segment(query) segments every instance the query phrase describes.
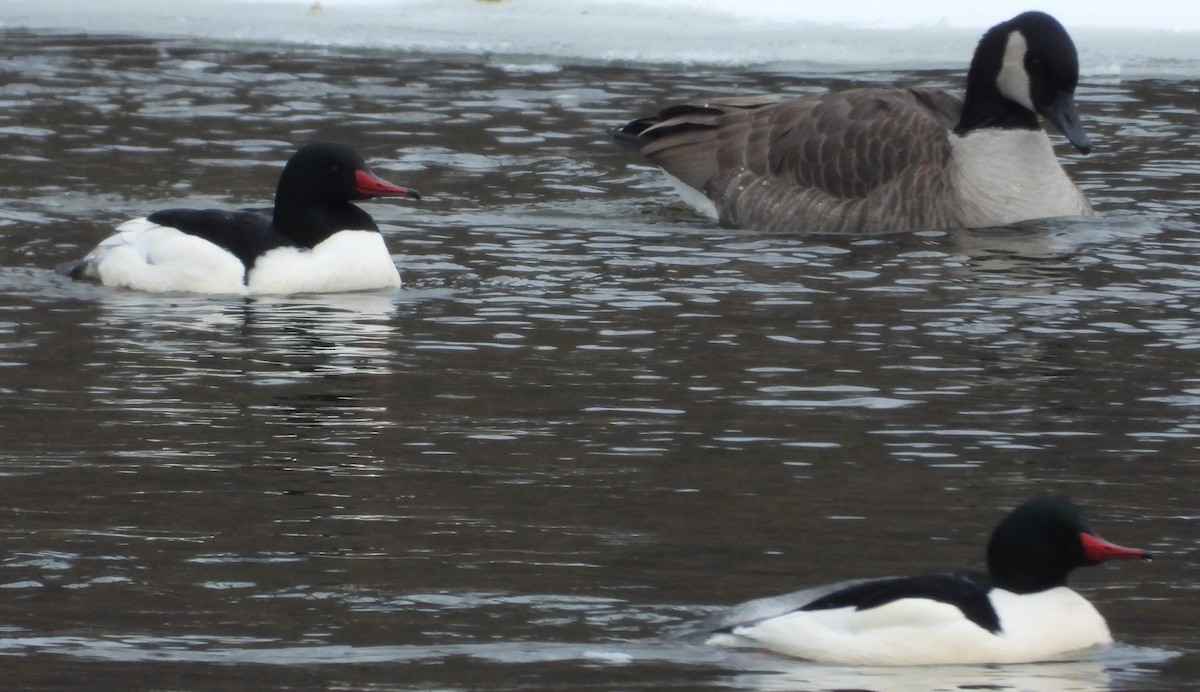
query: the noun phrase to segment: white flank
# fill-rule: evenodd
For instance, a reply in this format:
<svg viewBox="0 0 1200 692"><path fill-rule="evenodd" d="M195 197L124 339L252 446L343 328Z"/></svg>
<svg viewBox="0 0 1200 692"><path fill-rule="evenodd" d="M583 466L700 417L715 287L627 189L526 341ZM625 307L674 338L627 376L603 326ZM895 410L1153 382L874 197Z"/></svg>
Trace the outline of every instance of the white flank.
<svg viewBox="0 0 1200 692"><path fill-rule="evenodd" d="M969 227L999 226L1032 219L1091 214L1091 206L1081 192L1069 178L1056 157L1049 139L1043 130L1007 129L991 129L974 130L964 136L949 134L953 152L951 176L963 212L962 223Z"/></svg>
<svg viewBox="0 0 1200 692"><path fill-rule="evenodd" d="M401 286L400 276L380 233L372 231L339 231L310 250L290 247L276 248L259 257L249 277L249 292L258 294L323 293L358 291Z"/></svg>
<svg viewBox="0 0 1200 692"><path fill-rule="evenodd" d="M269 294L346 292L401 286L400 276L380 234L372 231L341 231L310 250L292 247L276 248L258 258L247 282L245 266L235 255L202 238L140 218L121 224L114 235L101 242L84 260L84 275L107 285L152 292L185 292L219 294Z"/></svg>
<svg viewBox="0 0 1200 692"><path fill-rule="evenodd" d="M138 218L119 225L116 233L100 243L84 260L84 273L106 285L155 292L177 291L203 293L245 293L244 266L234 255L207 241L173 228L152 223L145 218Z"/></svg>
<svg viewBox="0 0 1200 692"><path fill-rule="evenodd" d="M699 213L715 221L719 216L717 209L713 201L706 196L700 191L686 184L676 177L664 171L664 175L674 188L677 193L687 205Z"/></svg>
<svg viewBox="0 0 1200 692"><path fill-rule="evenodd" d="M1002 624L1001 632L995 635L967 620L956 607L932 600L911 598L864 610L849 608L793 612L733 629L734 636L719 635L709 641L714 644L763 647L786 655L820 662L851 665L907 665L1017 663L1064 659L1113 641L1103 618L1085 599L1064 586L1036 594L1018 595L995 589L990 594Z"/></svg>

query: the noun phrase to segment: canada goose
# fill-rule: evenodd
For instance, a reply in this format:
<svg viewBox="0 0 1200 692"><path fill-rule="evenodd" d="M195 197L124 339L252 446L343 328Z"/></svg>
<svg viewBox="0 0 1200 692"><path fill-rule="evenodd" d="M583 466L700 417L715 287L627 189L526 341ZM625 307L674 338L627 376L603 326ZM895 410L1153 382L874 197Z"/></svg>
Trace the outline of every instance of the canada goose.
<svg viewBox="0 0 1200 692"><path fill-rule="evenodd" d="M930 88L871 87L797 97L752 97L717 99L706 103L671 106L653 116L635 120L613 132L619 142L638 151L665 170L688 200L727 226L765 231L832 232L853 233L1004 225L1028 219L1091 214L1090 203L1062 169L1037 116L1049 119L1083 155L1092 147L1080 124L1074 97L1078 79L1078 60L1073 42L1058 20L1042 12L1026 12L987 31L978 44L968 72L965 97Z"/></svg>

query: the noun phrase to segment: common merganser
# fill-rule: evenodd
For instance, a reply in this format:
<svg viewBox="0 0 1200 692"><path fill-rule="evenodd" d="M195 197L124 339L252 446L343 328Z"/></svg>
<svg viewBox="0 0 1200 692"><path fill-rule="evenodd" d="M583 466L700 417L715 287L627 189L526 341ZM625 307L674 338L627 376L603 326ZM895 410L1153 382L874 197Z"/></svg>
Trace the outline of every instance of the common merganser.
<svg viewBox="0 0 1200 692"><path fill-rule="evenodd" d="M762 649L818 662L854 665L901 665L1017 663L1067 659L1113 642L1105 620L1089 602L1065 585L1071 570L1113 559L1152 559L1149 552L1115 545L1096 536L1076 505L1059 498L1034 498L1014 509L995 528L987 548L987 572L968 570L914 576L846 581L775 597L754 600L715 614L689 628L685 634L702 637L710 645Z"/></svg>
<svg viewBox="0 0 1200 692"><path fill-rule="evenodd" d="M1080 123L1074 96L1078 80L1078 57L1070 36L1057 20L1042 12L1026 12L987 31L979 42L968 71L965 97L934 88L872 87L794 97L771 96L722 98L668 107L657 114L635 120L613 131L618 141L663 168L687 202L726 226L773 232L850 233L997 226L1030 219L1091 214L1091 205L1060 165L1038 117L1049 119L1082 154L1092 146Z"/></svg>
<svg viewBox="0 0 1200 692"><path fill-rule="evenodd" d="M278 181L273 209L167 209L122 224L82 260L64 265L59 270L75 278L98 280L101 284L154 292L175 291L203 293L266 294L355 291L400 286L401 278L373 218L351 202L377 197L421 198L417 191L387 182L371 172L361 157L346 145L314 142L299 149L286 164Z"/></svg>

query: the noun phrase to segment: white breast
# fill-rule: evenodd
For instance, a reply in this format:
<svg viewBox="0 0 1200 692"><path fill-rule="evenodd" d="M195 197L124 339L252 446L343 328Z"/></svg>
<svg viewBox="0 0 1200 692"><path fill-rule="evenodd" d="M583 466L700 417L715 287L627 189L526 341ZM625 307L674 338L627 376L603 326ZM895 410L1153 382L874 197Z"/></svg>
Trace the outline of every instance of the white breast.
<svg viewBox="0 0 1200 692"><path fill-rule="evenodd" d="M980 129L962 136L950 135L953 157L951 176L963 213L962 224L968 227L1003 225L1033 219L1091 214L1091 206L1078 188L1069 178L1056 157L1048 137L1043 130L1005 129Z"/></svg>
<svg viewBox="0 0 1200 692"><path fill-rule="evenodd" d="M1067 587L1060 587L1034 594L1019 595L995 588L989 596L1000 617L1003 630L1003 650L1007 659L1001 662L1039 661L1066 658L1072 653L1110 644L1113 640L1106 621L1090 602Z"/></svg>
<svg viewBox="0 0 1200 692"><path fill-rule="evenodd" d="M348 292L401 286L401 278L380 233L372 231L342 231L334 234L310 250L290 247L273 249L259 257L249 275L248 287L250 293L266 294Z"/></svg>

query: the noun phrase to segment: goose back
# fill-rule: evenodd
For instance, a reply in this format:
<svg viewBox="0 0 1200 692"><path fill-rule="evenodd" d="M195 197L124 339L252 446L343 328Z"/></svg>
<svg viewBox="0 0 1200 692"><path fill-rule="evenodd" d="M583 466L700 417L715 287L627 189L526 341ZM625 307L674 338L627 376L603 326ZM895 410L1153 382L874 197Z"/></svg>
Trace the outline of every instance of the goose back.
<svg viewBox="0 0 1200 692"><path fill-rule="evenodd" d="M722 225L768 231L853 232L878 229L905 230L953 225L957 221L949 168L952 150L948 135L961 113L961 98L938 90L903 88L866 88L794 98L767 97L722 99L695 106L675 107L629 125L617 137L685 184L704 193L714 203Z"/></svg>

